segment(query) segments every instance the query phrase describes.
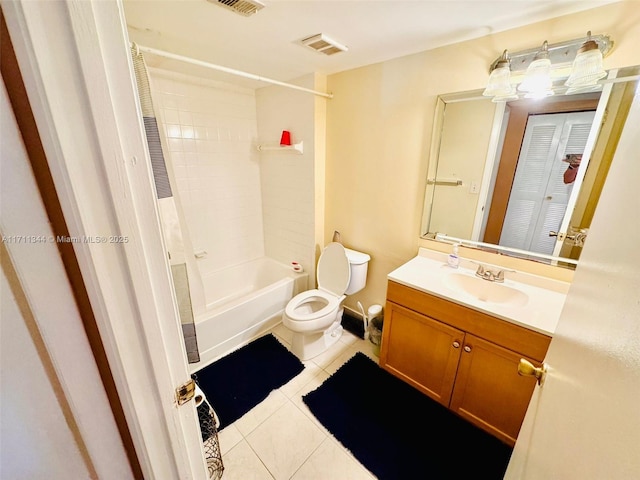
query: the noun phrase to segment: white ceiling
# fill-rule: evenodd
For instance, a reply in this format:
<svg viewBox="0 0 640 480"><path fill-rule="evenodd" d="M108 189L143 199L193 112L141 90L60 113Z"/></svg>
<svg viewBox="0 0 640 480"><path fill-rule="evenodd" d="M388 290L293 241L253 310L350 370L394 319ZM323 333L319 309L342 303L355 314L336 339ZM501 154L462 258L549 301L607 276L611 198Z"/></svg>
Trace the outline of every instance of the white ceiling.
<svg viewBox="0 0 640 480"><path fill-rule="evenodd" d="M495 1L473 0L385 0L262 0L266 7L248 18L205 0L122 0L131 41L146 46L286 82L313 72L330 74L474 38L547 19L615 2L617 0L503 0ZM350 49L328 57L298 44L301 39L322 32ZM175 62L146 56L149 65L175 69ZM181 70L187 73L197 73L194 68L181 65ZM236 79L235 84L250 85Z"/></svg>

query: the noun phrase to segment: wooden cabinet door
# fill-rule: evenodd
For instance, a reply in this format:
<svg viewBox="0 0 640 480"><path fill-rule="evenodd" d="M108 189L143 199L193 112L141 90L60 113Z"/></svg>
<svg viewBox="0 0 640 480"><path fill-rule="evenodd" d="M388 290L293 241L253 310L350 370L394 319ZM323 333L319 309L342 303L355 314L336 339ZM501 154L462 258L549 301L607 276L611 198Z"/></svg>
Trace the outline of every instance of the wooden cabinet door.
<svg viewBox="0 0 640 480"><path fill-rule="evenodd" d="M464 332L393 303L387 301L383 330L380 364L386 370L412 385L435 400L447 406L449 405L464 336Z"/></svg>
<svg viewBox="0 0 640 480"><path fill-rule="evenodd" d="M450 408L464 418L496 436L510 445L514 445L535 386L536 380L532 377L522 377L516 371L522 355L466 333ZM540 364L528 358L534 364Z"/></svg>

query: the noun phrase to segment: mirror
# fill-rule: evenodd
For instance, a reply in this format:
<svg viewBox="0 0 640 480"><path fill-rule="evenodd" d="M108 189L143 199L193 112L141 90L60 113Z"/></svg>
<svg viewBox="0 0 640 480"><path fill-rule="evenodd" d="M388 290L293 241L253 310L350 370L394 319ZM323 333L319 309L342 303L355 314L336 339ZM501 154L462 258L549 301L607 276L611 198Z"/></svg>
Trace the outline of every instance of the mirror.
<svg viewBox="0 0 640 480"><path fill-rule="evenodd" d="M482 96L482 90L438 96L421 229L421 237L473 246L519 257L571 268L577 263L603 186L638 82L640 66L612 70L597 91L575 95L557 94L542 100L527 99L496 103Z"/></svg>

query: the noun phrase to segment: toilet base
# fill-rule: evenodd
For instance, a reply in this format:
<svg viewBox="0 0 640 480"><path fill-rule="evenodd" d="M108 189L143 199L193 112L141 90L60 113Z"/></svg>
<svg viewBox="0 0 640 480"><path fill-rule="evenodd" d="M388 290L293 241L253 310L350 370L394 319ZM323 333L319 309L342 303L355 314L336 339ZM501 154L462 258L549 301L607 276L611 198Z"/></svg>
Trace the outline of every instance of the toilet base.
<svg viewBox="0 0 640 480"><path fill-rule="evenodd" d="M335 321L329 328L321 332L305 333L294 332L292 342L292 352L301 360L308 360L317 356L325 351L339 340L343 332L343 328L340 321Z"/></svg>

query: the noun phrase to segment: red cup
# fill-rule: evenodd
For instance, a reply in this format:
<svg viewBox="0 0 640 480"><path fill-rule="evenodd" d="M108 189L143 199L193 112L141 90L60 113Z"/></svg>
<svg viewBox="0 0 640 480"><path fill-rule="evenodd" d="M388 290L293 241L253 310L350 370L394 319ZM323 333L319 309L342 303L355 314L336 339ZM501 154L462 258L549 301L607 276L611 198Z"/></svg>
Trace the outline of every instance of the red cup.
<svg viewBox="0 0 640 480"><path fill-rule="evenodd" d="M286 146L291 145L291 136L289 131L283 130L282 133L280 143L280 145Z"/></svg>

